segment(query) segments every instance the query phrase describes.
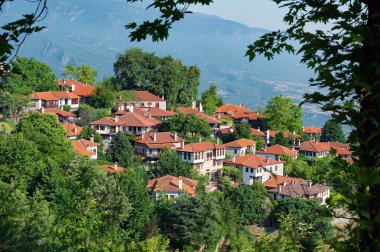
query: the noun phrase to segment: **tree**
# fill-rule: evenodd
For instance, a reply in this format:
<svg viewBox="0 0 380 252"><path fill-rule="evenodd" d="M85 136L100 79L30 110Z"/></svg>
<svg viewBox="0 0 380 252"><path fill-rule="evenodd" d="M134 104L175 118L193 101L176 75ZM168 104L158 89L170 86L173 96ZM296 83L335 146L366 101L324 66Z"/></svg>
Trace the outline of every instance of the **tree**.
<svg viewBox="0 0 380 252"><path fill-rule="evenodd" d="M68 77L75 77L79 82L93 84L95 81L97 73L97 71L88 66L83 64L79 66L75 67L74 64L69 64L64 67L64 69L63 76Z"/></svg>
<svg viewBox="0 0 380 252"><path fill-rule="evenodd" d="M95 91L92 95L89 101L89 105L90 105L95 108L107 108L107 109L111 108L114 104L115 100L115 96L113 91L109 89L102 86L98 86Z"/></svg>
<svg viewBox="0 0 380 252"><path fill-rule="evenodd" d="M85 104L80 104L79 109L76 111L75 112L78 118L80 118L80 120L76 123L81 126L85 126L92 122L108 116L109 116L109 110L107 109L97 109Z"/></svg>
<svg viewBox="0 0 380 252"><path fill-rule="evenodd" d="M114 65L115 78L117 90L146 90L158 95L164 95L168 103L168 106L175 106L179 104L186 105L190 105L193 98L197 96L199 83L200 71L196 66L184 66L180 60L176 60L169 56L160 58L153 53L147 53L142 51L141 49L134 48L129 50L126 50L124 54L119 54Z"/></svg>
<svg viewBox="0 0 380 252"><path fill-rule="evenodd" d="M56 77L51 68L47 65L32 58L17 57L15 61L12 62L12 68L10 72L6 77L6 83L0 86L2 87L0 88L11 93L21 95L27 95L33 92L46 91L50 91L59 90L58 86L56 82Z"/></svg>
<svg viewBox="0 0 380 252"><path fill-rule="evenodd" d="M1 113L4 117L8 117L10 111L14 104L14 101L10 93L5 91L0 90L0 115Z"/></svg>
<svg viewBox="0 0 380 252"><path fill-rule="evenodd" d="M275 135L275 139L274 137L270 142L270 146L271 144L272 146L277 144L288 147L291 145L289 143L291 142L289 138L285 138L284 133L281 131L279 132Z"/></svg>
<svg viewBox="0 0 380 252"><path fill-rule="evenodd" d="M218 106L224 105L223 104L223 98L217 96L217 86L215 85L210 85L210 87L203 92L201 94L201 100L203 107L204 112L210 115L214 113L215 113L217 105Z"/></svg>
<svg viewBox="0 0 380 252"><path fill-rule="evenodd" d="M122 166L127 168L133 161L133 148L129 140L129 139L123 132L119 131L112 139L106 153L108 161L117 162Z"/></svg>
<svg viewBox="0 0 380 252"><path fill-rule="evenodd" d="M235 124L235 131L233 132L233 136L234 140L237 140L243 138L249 139L250 137L250 128L251 130L250 124L242 122Z"/></svg>
<svg viewBox="0 0 380 252"><path fill-rule="evenodd" d="M281 96L275 96L271 98L268 102L268 104L263 111L265 123L266 123L267 127L273 130L278 130L283 131L288 130L292 132L294 131L298 133L302 133L302 108L298 106L292 102L291 98L287 98L280 95Z"/></svg>
<svg viewBox="0 0 380 252"><path fill-rule="evenodd" d="M320 140L323 142L327 142L329 141L334 142L338 142L345 143L346 141L342 128L340 124L330 119L331 120L326 121L322 129L322 133L320 137Z"/></svg>
<svg viewBox="0 0 380 252"><path fill-rule="evenodd" d="M256 149L259 150L260 150L265 147L265 143L263 138L258 136L252 135L250 138L255 141L256 141Z"/></svg>
<svg viewBox="0 0 380 252"><path fill-rule="evenodd" d="M182 176L190 178L196 178L197 174L195 170L187 163L182 162L181 158L177 154L176 152L171 150L167 148L163 148L160 154L158 161L151 166L149 170L152 178L162 177L166 175L177 176Z"/></svg>
<svg viewBox="0 0 380 252"><path fill-rule="evenodd" d="M324 242L332 240L334 236L333 229L329 215L327 209L322 206L320 206L318 201L312 200L306 200L302 198L296 197L292 197L280 201L278 205L273 208L272 215L277 219L285 217L283 216L291 215L298 224L299 229L303 226L307 227L306 228L306 232L304 235L304 239L300 241L305 251L314 251Z"/></svg>

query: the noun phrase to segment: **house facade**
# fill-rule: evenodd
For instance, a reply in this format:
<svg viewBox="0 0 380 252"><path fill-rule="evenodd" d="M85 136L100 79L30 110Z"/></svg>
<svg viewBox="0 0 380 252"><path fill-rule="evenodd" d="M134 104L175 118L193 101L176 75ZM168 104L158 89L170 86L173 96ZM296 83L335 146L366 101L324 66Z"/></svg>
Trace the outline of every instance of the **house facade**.
<svg viewBox="0 0 380 252"><path fill-rule="evenodd" d="M223 167L223 161L225 158L225 147L221 145L210 143L212 142L201 142L195 143L185 145L183 144L180 148L176 149L176 150L182 161L190 164L194 169L198 170L201 175L208 175L213 179L214 174Z"/></svg>
<svg viewBox="0 0 380 252"><path fill-rule="evenodd" d="M186 192L189 196L194 197L196 194L196 188L199 181L188 178L181 176L177 177L168 175L165 176L149 180L147 186L146 186L151 192L152 197L156 200L158 200L162 197L169 199L173 199L179 196L181 192Z"/></svg>
<svg viewBox="0 0 380 252"><path fill-rule="evenodd" d="M305 134L309 136L311 138L313 138L319 135L321 135L322 131L322 129L314 126L306 126L308 127L303 127L303 134Z"/></svg>
<svg viewBox="0 0 380 252"><path fill-rule="evenodd" d="M141 136L142 134L146 134L152 132L156 132L161 123L161 121L155 119L150 117L150 118L138 113L134 112L129 112L119 117L118 116L118 121L122 122L123 124L123 130L126 135L132 135Z"/></svg>
<svg viewBox="0 0 380 252"><path fill-rule="evenodd" d="M73 140L77 139L77 138L83 129L84 128L77 125L74 123L63 123L62 125L65 130L67 136L69 140Z"/></svg>
<svg viewBox="0 0 380 252"><path fill-rule="evenodd" d="M281 156L282 155L286 155L290 156L293 160L297 159L298 155L297 151L293 150L295 149L290 149L287 147L277 144L272 146L271 146L264 149L256 152L257 155L266 157L279 160Z"/></svg>
<svg viewBox="0 0 380 252"><path fill-rule="evenodd" d="M167 109L166 101L165 99L151 93L147 91L132 91L132 96L131 101L125 102L121 104L120 103L119 110L128 110L131 106L145 109L154 108L159 108L163 110Z"/></svg>
<svg viewBox="0 0 380 252"><path fill-rule="evenodd" d="M93 93L95 92L96 88L95 86L85 83L83 83L71 78L72 79L68 79L58 80L57 83L61 90L69 92L78 96L81 104L82 103L87 104Z"/></svg>
<svg viewBox="0 0 380 252"><path fill-rule="evenodd" d="M249 153L256 153L256 141L252 140L245 139L243 138L244 139L239 139L222 145L225 147L226 147L226 153L227 153L232 157L243 156Z"/></svg>
<svg viewBox="0 0 380 252"><path fill-rule="evenodd" d="M79 99L80 97L74 94L68 92L62 91L49 91L47 92L34 92L30 95L32 102L32 107L33 107L39 110L42 108L56 108L63 109L64 106L70 106L70 110L73 111L77 110L79 107Z"/></svg>
<svg viewBox="0 0 380 252"><path fill-rule="evenodd" d="M57 108L41 108L41 113L49 113L56 114L58 118L58 119L61 123L68 122L74 122L75 120L76 115L70 112L65 111Z"/></svg>
<svg viewBox="0 0 380 252"><path fill-rule="evenodd" d="M98 155L97 148L99 145L99 144L93 141L89 141L85 139L78 139L80 140L76 140L72 141L73 145L73 148L74 152L81 155L85 155L92 159L97 159L97 153Z"/></svg>
<svg viewBox="0 0 380 252"><path fill-rule="evenodd" d="M263 183L267 181L271 176L278 175L283 176L284 168L283 162L273 159L261 156L254 154L249 154L244 156L233 158L224 162L225 165L232 166L239 168L242 174L244 184L253 184L253 180Z"/></svg>
<svg viewBox="0 0 380 252"><path fill-rule="evenodd" d="M308 140L310 141L302 142L300 143L299 148L299 154L307 158L315 158L315 157L319 158L327 156L330 152L330 146L326 143L321 142L314 140Z"/></svg>
<svg viewBox="0 0 380 252"><path fill-rule="evenodd" d="M124 122L119 121L119 117L106 117L93 122L89 124L91 128L95 129L102 137L104 142L103 143L108 146L109 143L112 139L119 131L123 131Z"/></svg>

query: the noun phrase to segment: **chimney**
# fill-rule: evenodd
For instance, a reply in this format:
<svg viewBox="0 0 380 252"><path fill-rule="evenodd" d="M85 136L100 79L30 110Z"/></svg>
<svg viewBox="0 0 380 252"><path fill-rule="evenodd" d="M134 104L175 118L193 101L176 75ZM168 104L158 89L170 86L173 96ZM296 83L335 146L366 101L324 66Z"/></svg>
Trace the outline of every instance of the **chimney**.
<svg viewBox="0 0 380 252"><path fill-rule="evenodd" d="M143 131L141 134L141 140L143 140L145 135Z"/></svg>
<svg viewBox="0 0 380 252"><path fill-rule="evenodd" d="M40 113L44 113L44 107L41 107L40 111L42 112Z"/></svg>
<svg viewBox="0 0 380 252"><path fill-rule="evenodd" d="M202 112L203 112L203 107L201 101L199 104L199 111Z"/></svg>
<svg viewBox="0 0 380 252"><path fill-rule="evenodd" d="M115 171L116 170L117 172L118 168L118 162L115 162L113 167Z"/></svg>
<svg viewBox="0 0 380 252"><path fill-rule="evenodd" d="M151 113L148 113L148 118L151 119Z"/></svg>
<svg viewBox="0 0 380 252"><path fill-rule="evenodd" d="M196 107L196 103L193 99L192 104L192 108L195 109Z"/></svg>
<svg viewBox="0 0 380 252"><path fill-rule="evenodd" d="M260 132L260 128L259 126L257 130Z"/></svg>
<svg viewBox="0 0 380 252"><path fill-rule="evenodd" d="M299 139L298 141L298 145L300 148L301 144L301 141Z"/></svg>
<svg viewBox="0 0 380 252"><path fill-rule="evenodd" d="M75 128L73 129L74 133L77 133L77 128Z"/></svg>
<svg viewBox="0 0 380 252"><path fill-rule="evenodd" d="M128 108L129 112L134 112L134 105L129 106L129 110Z"/></svg>
<svg viewBox="0 0 380 252"><path fill-rule="evenodd" d="M184 139L182 139L181 142L181 149L185 149L184 148L185 143L184 145Z"/></svg>
<svg viewBox="0 0 380 252"><path fill-rule="evenodd" d="M219 144L219 138L216 138L216 144Z"/></svg>
<svg viewBox="0 0 380 252"><path fill-rule="evenodd" d="M93 142L94 142L94 137L93 133L90 137L90 141Z"/></svg>
<svg viewBox="0 0 380 252"><path fill-rule="evenodd" d="M199 143L201 143L202 142L202 138L200 136L199 138Z"/></svg>
<svg viewBox="0 0 380 252"><path fill-rule="evenodd" d="M175 131L174 136L174 141L177 141L177 133Z"/></svg>
<svg viewBox="0 0 380 252"><path fill-rule="evenodd" d="M178 184L179 189L183 189L183 183L182 176L180 176L179 179L179 186Z"/></svg>
<svg viewBox="0 0 380 252"><path fill-rule="evenodd" d="M153 135L153 141L156 142L157 140L157 136L155 132Z"/></svg>
<svg viewBox="0 0 380 252"><path fill-rule="evenodd" d="M285 182L283 182L283 186L286 186L288 184Z"/></svg>
<svg viewBox="0 0 380 252"><path fill-rule="evenodd" d="M76 85L74 83L72 86L72 90L73 92L76 88Z"/></svg>
<svg viewBox="0 0 380 252"><path fill-rule="evenodd" d="M312 187L312 181L308 180L307 181L307 187L310 188Z"/></svg>
<svg viewBox="0 0 380 252"><path fill-rule="evenodd" d="M119 120L118 116L115 116L114 120L115 122L119 122Z"/></svg>
<svg viewBox="0 0 380 252"><path fill-rule="evenodd" d="M293 144L292 149L292 151L295 151L295 148Z"/></svg>
<svg viewBox="0 0 380 252"><path fill-rule="evenodd" d="M267 156L266 158L266 162L268 165L269 161L269 158Z"/></svg>
<svg viewBox="0 0 380 252"><path fill-rule="evenodd" d="M236 158L234 155L232 158L232 162L235 162Z"/></svg>
<svg viewBox="0 0 380 252"><path fill-rule="evenodd" d="M270 137L270 133L268 129L266 132L266 143L269 143Z"/></svg>
<svg viewBox="0 0 380 252"><path fill-rule="evenodd" d="M278 193L281 193L282 189L282 186L280 184L278 188Z"/></svg>
<svg viewBox="0 0 380 252"><path fill-rule="evenodd" d="M66 84L66 79L63 79L63 83Z"/></svg>

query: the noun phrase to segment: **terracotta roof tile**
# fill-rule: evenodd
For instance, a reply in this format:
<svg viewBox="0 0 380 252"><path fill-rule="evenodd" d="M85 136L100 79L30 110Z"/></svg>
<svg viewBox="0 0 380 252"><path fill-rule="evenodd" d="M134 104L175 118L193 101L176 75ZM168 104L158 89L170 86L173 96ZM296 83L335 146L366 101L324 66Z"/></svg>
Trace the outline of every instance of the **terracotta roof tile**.
<svg viewBox="0 0 380 252"><path fill-rule="evenodd" d="M282 155L286 154L293 157L297 156L297 152L288 148L289 147L287 147L277 144L276 145L269 147L266 150L262 151L257 151L258 154L269 154L278 155Z"/></svg>
<svg viewBox="0 0 380 252"><path fill-rule="evenodd" d="M90 125L100 125L117 126L123 125L126 123L116 119L117 120L119 121L115 121L115 119L116 118L110 117L106 117L101 119L100 119L96 121L90 123Z"/></svg>
<svg viewBox="0 0 380 252"><path fill-rule="evenodd" d="M222 145L225 147L240 148L251 146L254 146L256 143L256 141L252 140L247 140L249 139L242 138Z"/></svg>
<svg viewBox="0 0 380 252"><path fill-rule="evenodd" d="M29 95L30 96L32 100L38 100L53 101L57 101L60 99L51 92L34 92Z"/></svg>
<svg viewBox="0 0 380 252"><path fill-rule="evenodd" d="M147 91L132 91L132 94L136 100L137 101L157 101L155 102L165 101L165 100Z"/></svg>
<svg viewBox="0 0 380 252"><path fill-rule="evenodd" d="M52 94L60 99L77 99L80 97L75 94L69 92L61 91L51 91Z"/></svg>
<svg viewBox="0 0 380 252"><path fill-rule="evenodd" d="M148 127L160 125L161 123L162 122L153 118L148 118L138 113L133 112L129 112L129 113L119 117L119 121L124 123L125 126Z"/></svg>
<svg viewBox="0 0 380 252"><path fill-rule="evenodd" d="M95 92L96 88L95 86L86 84L84 86L78 87L73 91L72 90L72 94L74 94L81 97L88 97L92 95Z"/></svg>
<svg viewBox="0 0 380 252"><path fill-rule="evenodd" d="M325 143L329 145L330 145L330 147L334 148L349 149L349 145L347 144L342 143L338 142L323 142Z"/></svg>
<svg viewBox="0 0 380 252"><path fill-rule="evenodd" d="M44 113L53 113L63 117L76 117L76 115L70 112L65 111L57 108L44 108Z"/></svg>
<svg viewBox="0 0 380 252"><path fill-rule="evenodd" d="M225 161L226 164L235 165L243 165L252 168L256 169L265 166L279 164L284 163L281 161L277 161L277 160L261 156L259 156L255 154L249 154L244 156L238 157L235 158L235 161L229 160Z"/></svg>
<svg viewBox="0 0 380 252"><path fill-rule="evenodd" d="M116 166L115 168L115 165L99 165L98 167L106 171L111 174L115 173L116 172L120 172L125 170L125 168Z"/></svg>
<svg viewBox="0 0 380 252"><path fill-rule="evenodd" d="M273 193L291 197L302 196L313 196L319 194L317 193L325 192L331 188L328 186L317 184L313 185L309 188L306 183L302 182L301 183L295 184L288 184L284 186L281 186L281 192L278 192L278 189L271 189L267 191Z"/></svg>
<svg viewBox="0 0 380 252"><path fill-rule="evenodd" d="M174 113L173 112L161 109L160 108L152 107L153 108L149 108L148 111L151 115L153 117L170 117L174 116Z"/></svg>
<svg viewBox="0 0 380 252"><path fill-rule="evenodd" d="M78 139L80 140L76 140L72 141L73 145L73 148L74 152L91 157L94 155L96 154L92 152L87 149L87 147L92 147L97 146L100 144L83 139Z"/></svg>
<svg viewBox="0 0 380 252"><path fill-rule="evenodd" d="M220 129L219 132L221 135L224 135L233 133L235 131L235 127L234 126L230 126L232 127Z"/></svg>
<svg viewBox="0 0 380 252"><path fill-rule="evenodd" d="M225 149L225 147L221 145L216 144L209 142L202 142L198 143L193 143L185 145L184 148L180 148L176 149L177 151L182 152L204 152L209 150L220 149Z"/></svg>
<svg viewBox="0 0 380 252"><path fill-rule="evenodd" d="M264 186L268 188L277 188L285 183L289 184L294 183L298 183L305 182L307 181L301 178L291 177L276 175L278 176L273 176L266 181L264 182Z"/></svg>
<svg viewBox="0 0 380 252"><path fill-rule="evenodd" d="M300 150L303 151L320 152L324 151L328 151L330 150L330 146L329 145L325 143L312 140L308 140L310 141L302 142L301 143Z"/></svg>
<svg viewBox="0 0 380 252"><path fill-rule="evenodd" d="M0 115L0 119L2 119L4 117L1 113Z"/></svg>
<svg viewBox="0 0 380 252"><path fill-rule="evenodd" d="M62 125L65 130L68 137L78 136L80 134L83 129L84 128L79 126L74 123L63 123Z"/></svg>
<svg viewBox="0 0 380 252"><path fill-rule="evenodd" d="M266 136L265 132L262 131L254 128L251 128L250 130L250 134L253 135L261 137L265 137Z"/></svg>
<svg viewBox="0 0 380 252"><path fill-rule="evenodd" d="M321 134L322 129L314 126L308 126L303 128L303 133L310 134L314 134L316 133Z"/></svg>
<svg viewBox="0 0 380 252"><path fill-rule="evenodd" d="M233 112L233 113L238 111L247 112L245 113L253 112L249 109L245 108L231 104L225 104L219 107L218 107L216 111L219 113L229 113Z"/></svg>
<svg viewBox="0 0 380 252"><path fill-rule="evenodd" d="M173 193L179 192L183 190L188 192L191 196L195 196L196 186L198 185L198 181L181 176L180 177L176 177L168 175L165 175L167 176L157 178L150 180L149 181L146 187L150 189L154 192L162 190L163 191ZM182 188L183 189L179 188L179 182L181 178L182 180Z"/></svg>
<svg viewBox="0 0 380 252"><path fill-rule="evenodd" d="M179 143L184 139L178 136L177 135L175 140L175 134L170 132L155 132L157 133L152 133L144 134L141 136L136 138L134 141L138 143L147 144L156 144L175 143ZM154 136L156 136L156 141L154 141Z"/></svg>
<svg viewBox="0 0 380 252"><path fill-rule="evenodd" d="M68 79L57 80L57 84L60 86L67 86L71 87L73 85L77 86L75 87L80 87L86 85L87 85L87 84L80 82L72 78Z"/></svg>
<svg viewBox="0 0 380 252"><path fill-rule="evenodd" d="M210 124L220 124L222 123L218 120L204 113L199 111L199 110L189 107L178 107L177 110L178 112L186 115L193 114L204 120L205 120Z"/></svg>

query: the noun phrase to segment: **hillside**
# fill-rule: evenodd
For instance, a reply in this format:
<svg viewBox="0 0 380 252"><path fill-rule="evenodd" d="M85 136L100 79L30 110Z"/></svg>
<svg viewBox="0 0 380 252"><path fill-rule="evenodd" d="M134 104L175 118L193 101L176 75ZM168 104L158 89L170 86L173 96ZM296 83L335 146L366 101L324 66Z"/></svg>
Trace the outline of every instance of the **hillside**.
<svg viewBox="0 0 380 252"><path fill-rule="evenodd" d="M128 32L124 29L124 25L131 21L140 21L155 16L154 11L147 11L140 4L128 5L124 1L116 0L103 1L97 0L92 1L84 0L73 3L69 1L49 1L49 14L43 22L47 29L30 37L21 49L20 56L33 57L50 65L59 77L66 63L86 64L98 70L99 79L113 73L113 63L117 54L131 47L139 47L146 51L154 52L161 56L170 54L174 57L182 60L185 64L198 65L202 71L200 91L204 89L211 83L217 84L221 94L225 97L225 101L235 103L244 102L248 106L255 109L264 107L269 97L282 93L291 97L298 102L304 91L311 91L307 86L307 79L313 74L304 66L299 64L299 57L292 55L282 55L270 62L260 57L251 64L244 56L247 45L266 31L262 29L248 27L235 22L224 20L218 17L200 14L189 15L184 21L175 25L167 41L160 43L143 42L139 43L131 43L128 38ZM318 112L314 106L305 107L305 124L323 125L325 115L314 113ZM14 10L6 11L4 18L10 18L24 9L16 3L11 3Z"/></svg>

